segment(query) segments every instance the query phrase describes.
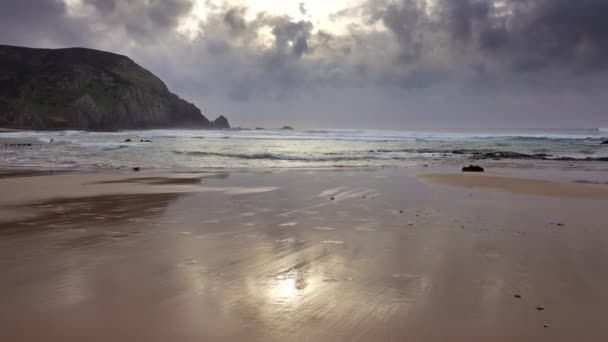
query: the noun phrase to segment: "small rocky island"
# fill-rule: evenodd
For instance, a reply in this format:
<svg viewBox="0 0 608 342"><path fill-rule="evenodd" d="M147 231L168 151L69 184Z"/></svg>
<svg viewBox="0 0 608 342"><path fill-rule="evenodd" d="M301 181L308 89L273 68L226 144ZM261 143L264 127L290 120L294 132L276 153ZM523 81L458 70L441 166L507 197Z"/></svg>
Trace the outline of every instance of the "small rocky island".
<svg viewBox="0 0 608 342"><path fill-rule="evenodd" d="M0 127L16 129L55 130L75 129L88 130L152 129L159 128L220 129L229 128L228 120L222 116L213 121L208 120L195 105L184 100L169 91L167 87L160 79L125 56L102 51L82 48L52 49L37 49L0 45Z"/></svg>

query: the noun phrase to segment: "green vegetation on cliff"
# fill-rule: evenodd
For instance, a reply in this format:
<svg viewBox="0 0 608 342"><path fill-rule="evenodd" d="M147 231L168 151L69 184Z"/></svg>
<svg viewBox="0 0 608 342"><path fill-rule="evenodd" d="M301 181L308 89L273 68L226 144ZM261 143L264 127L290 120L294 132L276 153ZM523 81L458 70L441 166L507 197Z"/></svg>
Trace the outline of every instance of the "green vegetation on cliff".
<svg viewBox="0 0 608 342"><path fill-rule="evenodd" d="M229 128L227 119L221 116L215 121L209 121L196 106L183 100L169 91L164 83L152 73L141 67L127 57L102 51L80 48L56 49L35 49L0 45L0 127L44 130L67 129L101 130L162 128Z"/></svg>

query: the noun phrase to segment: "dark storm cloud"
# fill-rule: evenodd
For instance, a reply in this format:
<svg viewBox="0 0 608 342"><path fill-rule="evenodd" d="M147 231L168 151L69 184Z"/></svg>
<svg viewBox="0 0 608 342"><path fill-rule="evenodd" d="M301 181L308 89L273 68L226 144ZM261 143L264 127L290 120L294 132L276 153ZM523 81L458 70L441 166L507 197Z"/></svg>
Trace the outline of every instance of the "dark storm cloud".
<svg viewBox="0 0 608 342"><path fill-rule="evenodd" d="M245 32L247 28L247 24L245 18L246 8L242 7L235 7L237 8L232 8L227 11L224 15L223 20L225 24L229 27L231 34L237 35L241 35Z"/></svg>
<svg viewBox="0 0 608 342"><path fill-rule="evenodd" d="M399 4L389 4L381 15L382 22L395 36L399 44L402 48L399 57L402 62L412 62L418 60L425 52L424 50L429 47L426 43L427 38L425 37L430 28L431 20L425 15L426 7L426 3L422 1L412 0L406 0Z"/></svg>
<svg viewBox="0 0 608 342"><path fill-rule="evenodd" d="M20 22L35 26L36 21L44 20L45 18L49 18L53 19L57 17L61 16L65 13L66 7L62 1L56 0L45 0L41 1L37 0L25 0L21 1L4 1L0 2L0 14L4 28L10 28L5 23L15 24Z"/></svg>
<svg viewBox="0 0 608 342"><path fill-rule="evenodd" d="M22 0L18 1L0 1L0 41L2 44L23 45L34 45L45 44L68 41L76 45L81 44L86 40L87 30L81 30L75 29L74 24L77 24L77 20L72 20L65 17L66 11L66 5L60 0Z"/></svg>
<svg viewBox="0 0 608 342"><path fill-rule="evenodd" d="M297 57L302 57L305 53L309 52L310 47L308 41L310 39L313 26L312 23L305 21L291 22L286 16L281 18L276 18L270 22L273 26L272 33L275 38L275 47L279 53L284 53L287 51Z"/></svg>
<svg viewBox="0 0 608 342"><path fill-rule="evenodd" d="M446 44L457 52L468 48L475 58L483 59L490 63L499 63L517 72L532 72L553 67L571 68L575 71L603 69L608 67L608 21L604 19L608 11L608 2L603 0L582 0L578 1L564 0L439 0L435 6L430 7L424 0L405 0L394 2L372 0L361 9L370 22L381 21L395 37L401 48L401 57L404 61L411 62L427 57L437 49L437 44Z"/></svg>
<svg viewBox="0 0 608 342"><path fill-rule="evenodd" d="M579 70L589 70L605 69L608 65L607 61L608 53L608 22L605 17L608 12L608 2L599 0L581 0L577 1L559 0L538 0L527 3L511 0L510 4L513 12L510 22L484 26L481 31L479 45L480 49L495 58L506 56L508 61L516 70L527 71L535 71L549 67L569 67Z"/></svg>
<svg viewBox="0 0 608 342"><path fill-rule="evenodd" d="M169 29L177 26L179 19L190 12L193 6L193 2L190 0L149 0L147 3L147 14L153 25L155 25L161 29Z"/></svg>

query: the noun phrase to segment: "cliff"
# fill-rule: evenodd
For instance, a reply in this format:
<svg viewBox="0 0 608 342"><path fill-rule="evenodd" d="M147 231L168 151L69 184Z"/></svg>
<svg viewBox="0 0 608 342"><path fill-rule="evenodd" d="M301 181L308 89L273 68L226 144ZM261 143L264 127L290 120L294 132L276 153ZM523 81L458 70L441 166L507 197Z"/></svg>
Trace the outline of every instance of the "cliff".
<svg viewBox="0 0 608 342"><path fill-rule="evenodd" d="M101 51L81 48L53 49L35 49L0 45L0 127L9 128L47 130L67 129L98 130L170 128L229 128L228 120L222 116L215 121L209 121L196 106L171 93L160 79L125 56Z"/></svg>

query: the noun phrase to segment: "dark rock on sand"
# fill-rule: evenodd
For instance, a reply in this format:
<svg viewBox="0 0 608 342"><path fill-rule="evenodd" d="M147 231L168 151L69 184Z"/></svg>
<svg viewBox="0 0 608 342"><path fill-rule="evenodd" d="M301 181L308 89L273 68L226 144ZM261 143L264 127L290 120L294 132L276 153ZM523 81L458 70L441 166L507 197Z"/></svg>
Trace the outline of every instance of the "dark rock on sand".
<svg viewBox="0 0 608 342"><path fill-rule="evenodd" d="M124 143L125 142L132 142L132 140L130 139L125 139Z"/></svg>
<svg viewBox="0 0 608 342"><path fill-rule="evenodd" d="M142 169L139 167L134 167L131 169L135 172L138 172Z"/></svg>
<svg viewBox="0 0 608 342"><path fill-rule="evenodd" d="M283 130L293 130L293 128L289 126L284 126L280 129Z"/></svg>
<svg viewBox="0 0 608 342"><path fill-rule="evenodd" d="M470 165L462 168L462 172L484 172L484 168L481 167L476 165Z"/></svg>
<svg viewBox="0 0 608 342"><path fill-rule="evenodd" d="M521 295L517 294L515 294L514 297L515 298L521 299L523 297Z"/></svg>
<svg viewBox="0 0 608 342"><path fill-rule="evenodd" d="M536 310L537 309L538 311L542 311L546 308L543 306L537 306Z"/></svg>
<svg viewBox="0 0 608 342"><path fill-rule="evenodd" d="M601 142L602 145L608 145L608 140L604 140L606 141Z"/></svg>
<svg viewBox="0 0 608 342"><path fill-rule="evenodd" d="M140 142L149 143L153 142L150 140L140 140Z"/></svg>

